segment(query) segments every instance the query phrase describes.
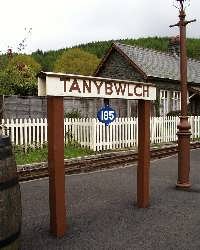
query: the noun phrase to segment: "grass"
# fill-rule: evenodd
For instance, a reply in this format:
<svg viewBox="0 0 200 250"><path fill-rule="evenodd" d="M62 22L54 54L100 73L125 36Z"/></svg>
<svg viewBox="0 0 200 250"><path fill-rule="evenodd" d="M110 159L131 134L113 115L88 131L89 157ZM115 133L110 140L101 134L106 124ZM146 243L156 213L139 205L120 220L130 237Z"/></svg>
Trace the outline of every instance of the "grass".
<svg viewBox="0 0 200 250"><path fill-rule="evenodd" d="M36 149L29 147L26 153L24 148L20 146L17 146L14 148L15 156L16 161L17 165L21 165L39 162L42 162L47 161L48 153L48 148L46 144L43 148L38 148ZM65 147L64 152L64 157L67 158L72 158L89 155L93 154L95 153L91 150L87 148L83 148L79 146L81 145L75 144L69 144Z"/></svg>
<svg viewBox="0 0 200 250"><path fill-rule="evenodd" d="M43 145L45 146L42 148L35 148L29 147L26 153L24 147L20 146L14 146L15 157L17 165L21 165L34 163L39 162L43 162L47 161L48 149L47 145ZM95 152L87 148L83 148L77 143L69 143L64 149L64 157L67 158L73 158L95 154ZM175 144L173 143L163 143L161 144L157 143L159 144L154 144L150 146L153 147L161 148L165 145ZM105 150L104 152L121 151L133 149L137 149L135 148L122 148L124 149L119 148L121 149L109 150ZM196 141L198 140L194 140L192 141Z"/></svg>

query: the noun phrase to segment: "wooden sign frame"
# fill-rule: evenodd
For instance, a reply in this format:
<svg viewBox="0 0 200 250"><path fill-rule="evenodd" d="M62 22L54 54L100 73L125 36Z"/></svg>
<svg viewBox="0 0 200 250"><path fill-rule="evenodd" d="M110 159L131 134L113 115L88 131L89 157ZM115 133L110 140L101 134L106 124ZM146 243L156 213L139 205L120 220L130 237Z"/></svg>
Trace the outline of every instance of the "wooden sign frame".
<svg viewBox="0 0 200 250"><path fill-rule="evenodd" d="M56 95L57 91L55 89L53 96L49 95L47 97L48 131L48 160L49 182L49 194L50 216L50 232L57 237L63 237L67 229L66 216L65 193L65 178L64 155L64 123L63 121L64 115L63 96ZM146 208L149 204L149 179L150 157L150 110L151 100L155 100L156 96L156 89L153 84L141 83L130 81L126 81L104 78L100 78L62 74L41 72L38 75L39 94L42 95L48 92L48 80L52 78L59 78L59 81L72 77L72 79L83 79L88 80L109 82L131 84L135 84L135 86L140 86L142 85L151 87L154 94L146 99L139 96L138 105L138 154L137 177L137 206L140 208ZM123 98L128 99L128 94ZM52 80L51 82L51 89L52 87ZM66 86L64 85L65 90L66 90ZM110 96L112 98L116 98L111 96Z"/></svg>

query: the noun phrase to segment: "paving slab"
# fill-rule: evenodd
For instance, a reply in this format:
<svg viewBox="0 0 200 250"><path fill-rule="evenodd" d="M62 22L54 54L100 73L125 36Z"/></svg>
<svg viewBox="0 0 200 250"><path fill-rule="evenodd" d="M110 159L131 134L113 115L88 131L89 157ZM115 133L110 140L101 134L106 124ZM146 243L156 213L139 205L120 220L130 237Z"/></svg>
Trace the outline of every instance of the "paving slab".
<svg viewBox="0 0 200 250"><path fill-rule="evenodd" d="M151 199L149 208L143 209L136 208L136 169L135 165L124 168L77 175L66 176L67 221L68 227L66 235L62 238L58 239L52 236L49 231L48 179L32 181L21 184L23 215L22 233L21 237L22 241L22 250L67 250L124 249L128 249L141 250L145 249L160 250L187 250L200 249L200 149L191 151L191 176L192 188L188 191L182 191L174 189L177 178L177 156L175 156L151 162Z"/></svg>

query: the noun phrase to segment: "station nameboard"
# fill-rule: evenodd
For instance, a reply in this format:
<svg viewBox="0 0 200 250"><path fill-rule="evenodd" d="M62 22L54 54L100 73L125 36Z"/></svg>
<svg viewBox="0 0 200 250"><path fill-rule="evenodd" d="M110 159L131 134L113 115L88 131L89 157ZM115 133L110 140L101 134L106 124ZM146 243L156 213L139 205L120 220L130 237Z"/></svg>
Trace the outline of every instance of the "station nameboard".
<svg viewBox="0 0 200 250"><path fill-rule="evenodd" d="M133 99L156 100L156 88L154 84L148 83L139 82L123 80L116 79L86 76L67 74L48 72L40 72L38 75L38 96L57 96L80 97L84 97L91 98L89 97L104 98L110 98Z"/></svg>

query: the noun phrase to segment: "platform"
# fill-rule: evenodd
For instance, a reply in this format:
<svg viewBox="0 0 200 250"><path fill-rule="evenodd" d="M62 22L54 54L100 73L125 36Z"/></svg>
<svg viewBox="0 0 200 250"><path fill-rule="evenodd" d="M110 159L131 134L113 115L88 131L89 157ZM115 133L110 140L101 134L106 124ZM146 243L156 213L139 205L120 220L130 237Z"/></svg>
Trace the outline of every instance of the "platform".
<svg viewBox="0 0 200 250"><path fill-rule="evenodd" d="M48 179L39 180L21 183L23 214L22 237L22 250L75 250L121 249L126 250L130 249L139 250L148 249L157 250L200 249L200 149L191 151L191 179L192 187L190 191L179 191L175 189L175 185L177 178L177 156L175 156L151 162L151 203L149 208L145 209L138 209L136 205L136 168L135 166L91 173L66 176L67 217L68 229L65 237L58 239L51 236L49 232Z"/></svg>

